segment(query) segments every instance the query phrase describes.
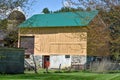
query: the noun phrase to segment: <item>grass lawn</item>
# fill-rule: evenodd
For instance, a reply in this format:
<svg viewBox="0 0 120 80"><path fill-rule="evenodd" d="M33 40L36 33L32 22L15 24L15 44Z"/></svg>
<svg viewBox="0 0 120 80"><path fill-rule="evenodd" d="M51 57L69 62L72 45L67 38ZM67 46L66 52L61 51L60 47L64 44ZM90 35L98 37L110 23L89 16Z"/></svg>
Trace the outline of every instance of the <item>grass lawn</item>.
<svg viewBox="0 0 120 80"><path fill-rule="evenodd" d="M16 74L12 75L8 74L4 74L0 75L0 80L120 80L120 73L110 74L100 74L94 73L80 72L65 73L56 73L52 72L48 73L38 72L40 73L36 74L33 72L25 72L25 74Z"/></svg>

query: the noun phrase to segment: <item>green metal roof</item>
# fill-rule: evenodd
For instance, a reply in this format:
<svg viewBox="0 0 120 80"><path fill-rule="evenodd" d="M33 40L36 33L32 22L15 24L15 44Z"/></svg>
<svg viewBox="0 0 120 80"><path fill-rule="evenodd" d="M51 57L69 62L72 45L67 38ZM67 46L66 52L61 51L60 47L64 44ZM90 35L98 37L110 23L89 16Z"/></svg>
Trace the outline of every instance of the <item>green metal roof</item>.
<svg viewBox="0 0 120 80"><path fill-rule="evenodd" d="M34 15L25 21L21 24L19 26L20 28L24 28L28 27L32 28L33 27L60 27L75 26L87 26L90 22L98 13L98 11L96 10L94 11L83 11L79 12L81 11L77 12L66 12L58 13L44 14L38 14Z"/></svg>

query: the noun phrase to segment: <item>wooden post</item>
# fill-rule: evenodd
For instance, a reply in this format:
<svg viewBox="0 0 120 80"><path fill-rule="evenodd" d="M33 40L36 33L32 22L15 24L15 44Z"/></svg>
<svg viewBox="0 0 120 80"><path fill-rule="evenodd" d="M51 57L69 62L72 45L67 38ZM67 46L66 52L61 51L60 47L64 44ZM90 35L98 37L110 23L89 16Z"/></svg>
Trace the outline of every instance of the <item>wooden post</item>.
<svg viewBox="0 0 120 80"><path fill-rule="evenodd" d="M61 70L61 63L59 66L59 73Z"/></svg>
<svg viewBox="0 0 120 80"><path fill-rule="evenodd" d="M48 71L48 67L46 67L46 73L50 73Z"/></svg>

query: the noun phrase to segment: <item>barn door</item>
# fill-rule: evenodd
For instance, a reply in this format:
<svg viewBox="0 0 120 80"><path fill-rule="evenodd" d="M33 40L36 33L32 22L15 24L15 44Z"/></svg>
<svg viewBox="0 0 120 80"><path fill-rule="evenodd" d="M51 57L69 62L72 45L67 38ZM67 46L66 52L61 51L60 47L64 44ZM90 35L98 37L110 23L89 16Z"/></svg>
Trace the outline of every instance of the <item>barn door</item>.
<svg viewBox="0 0 120 80"><path fill-rule="evenodd" d="M47 68L50 66L50 56L44 56L44 60L43 63L44 61L44 66L42 67Z"/></svg>

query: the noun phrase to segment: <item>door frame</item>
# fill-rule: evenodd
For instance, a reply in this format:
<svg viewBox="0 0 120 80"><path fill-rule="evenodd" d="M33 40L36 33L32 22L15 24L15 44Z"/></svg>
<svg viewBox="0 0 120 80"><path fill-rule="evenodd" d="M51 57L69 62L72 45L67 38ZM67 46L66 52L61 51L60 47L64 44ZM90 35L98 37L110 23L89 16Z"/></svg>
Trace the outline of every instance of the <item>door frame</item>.
<svg viewBox="0 0 120 80"><path fill-rule="evenodd" d="M43 55L42 58L42 64L43 62L42 67L45 68L47 67L45 65L46 63L47 62L50 64L50 55ZM49 64L48 68L50 66ZM47 59L48 61L46 61Z"/></svg>

